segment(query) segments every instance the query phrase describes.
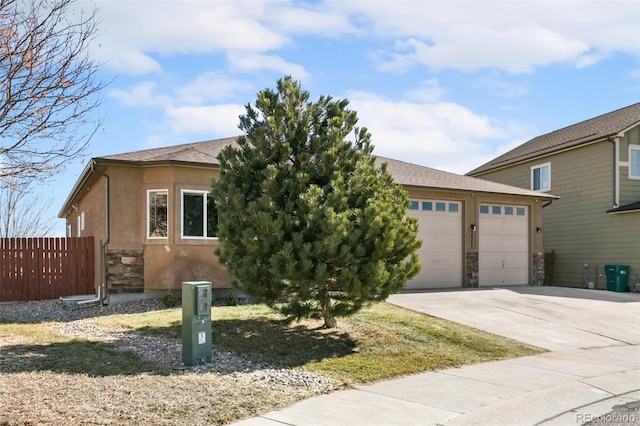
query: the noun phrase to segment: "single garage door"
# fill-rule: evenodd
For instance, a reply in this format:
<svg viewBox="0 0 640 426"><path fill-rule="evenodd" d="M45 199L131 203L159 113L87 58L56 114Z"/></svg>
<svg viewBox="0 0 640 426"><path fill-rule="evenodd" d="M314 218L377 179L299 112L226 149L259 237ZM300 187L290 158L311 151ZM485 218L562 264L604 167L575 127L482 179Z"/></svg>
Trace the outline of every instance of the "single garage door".
<svg viewBox="0 0 640 426"><path fill-rule="evenodd" d="M419 222L418 238L422 240L422 245L419 251L419 259L422 266L421 272L406 284L404 288L413 290L422 289L452 287L461 287L463 266L462 259L462 202L431 199L412 199L408 214L417 218Z"/></svg>
<svg viewBox="0 0 640 426"><path fill-rule="evenodd" d="M522 285L529 284L529 219L528 207L511 205L497 205L481 204L478 231L479 237L479 286L504 285Z"/></svg>

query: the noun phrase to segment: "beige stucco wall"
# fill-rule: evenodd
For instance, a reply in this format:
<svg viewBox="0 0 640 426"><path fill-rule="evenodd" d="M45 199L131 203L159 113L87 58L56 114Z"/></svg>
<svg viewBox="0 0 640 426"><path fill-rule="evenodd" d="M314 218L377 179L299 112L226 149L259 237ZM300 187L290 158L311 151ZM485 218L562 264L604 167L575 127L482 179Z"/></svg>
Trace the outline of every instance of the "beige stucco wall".
<svg viewBox="0 0 640 426"><path fill-rule="evenodd" d="M114 257L122 256L122 265L115 266L126 269L125 262L137 253L143 253L144 292L161 292L180 289L183 281L203 280L212 282L214 288L231 288L232 278L219 263L213 251L219 246L218 239L190 239L181 237L181 190L209 191L210 180L218 174L217 169L166 165L140 167L111 165L104 170L110 176L111 192L111 240L107 249L111 254L111 262L119 262ZM468 260L469 253L477 253L477 236L472 236L470 225L479 223L478 208L480 203L509 204L528 206L530 213L530 255L542 252L542 234L534 232L538 226L542 229L542 202L529 197L510 196L406 187L411 198L432 198L462 201L464 220L463 226L464 234L461 255ZM76 219L78 214L85 211L85 229L82 235L94 235L97 245L106 239L106 204L105 177L95 176L95 181L83 191L83 196L78 205L78 211L73 212L68 219L76 236ZM168 238L153 239L147 238L147 190L168 190ZM96 286L99 282L100 258L96 255ZM122 284L123 288L135 289L135 284L130 285ZM95 254L99 254L98 246Z"/></svg>
<svg viewBox="0 0 640 426"><path fill-rule="evenodd" d="M210 168L161 166L163 167L147 167L143 169L143 183L140 195L143 206L140 210L139 221L142 225L139 234L139 240L143 241L145 265L144 269L145 281L145 291L154 291L180 288L183 281L203 280L212 282L213 288L231 288L232 278L219 263L213 251L219 246L218 239L190 239L181 237L181 202L182 190L197 190L206 191L210 190L210 181L218 172ZM146 204L147 190L166 189L168 193L168 220L169 224L168 239L149 239L146 234L147 230Z"/></svg>

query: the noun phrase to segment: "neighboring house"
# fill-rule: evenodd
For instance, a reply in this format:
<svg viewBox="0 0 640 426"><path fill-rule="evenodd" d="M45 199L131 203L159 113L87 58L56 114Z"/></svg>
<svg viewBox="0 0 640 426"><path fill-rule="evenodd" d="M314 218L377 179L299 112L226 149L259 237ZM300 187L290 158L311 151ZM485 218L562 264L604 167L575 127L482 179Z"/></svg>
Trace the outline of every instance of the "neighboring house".
<svg viewBox="0 0 640 426"><path fill-rule="evenodd" d="M95 158L85 168L61 209L59 216L66 219L68 236L94 236L98 246L96 287L102 284L102 294L129 292L153 292L180 289L182 281L200 280L211 281L215 290L231 288L232 279L215 257L217 221L217 210L208 193L211 179L219 176L218 154L224 146L235 143L235 137ZM542 206L555 197L548 194L482 180L379 157L378 162L388 162L388 170L408 192L412 203L408 212L420 220L420 238L424 242L419 254L423 268L421 273L406 285L408 289L448 287L474 287L479 285L542 284L544 270L542 234L535 230L542 228Z"/></svg>
<svg viewBox="0 0 640 426"><path fill-rule="evenodd" d="M543 194L551 192L561 198L544 209L544 247L547 252L553 252L553 272L550 284L561 286L606 288L605 264L630 265L630 276L640 276L640 103L629 106L535 138L468 173L468 175L533 190Z"/></svg>

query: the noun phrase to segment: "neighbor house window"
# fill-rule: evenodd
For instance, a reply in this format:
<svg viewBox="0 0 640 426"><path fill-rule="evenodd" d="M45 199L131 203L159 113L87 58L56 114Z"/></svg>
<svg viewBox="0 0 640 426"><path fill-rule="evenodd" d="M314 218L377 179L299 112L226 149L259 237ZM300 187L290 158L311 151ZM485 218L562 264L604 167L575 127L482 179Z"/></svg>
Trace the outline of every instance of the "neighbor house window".
<svg viewBox="0 0 640 426"><path fill-rule="evenodd" d="M215 238L218 234L218 212L216 204L214 200L207 191L182 190L182 238Z"/></svg>
<svg viewBox="0 0 640 426"><path fill-rule="evenodd" d="M550 162L545 164L539 165L531 167L531 186L532 190L537 191L546 191L550 190Z"/></svg>
<svg viewBox="0 0 640 426"><path fill-rule="evenodd" d="M149 190L147 193L147 238L168 238L168 190Z"/></svg>
<svg viewBox="0 0 640 426"><path fill-rule="evenodd" d="M640 146L630 146L629 157L629 178L635 178L640 179Z"/></svg>

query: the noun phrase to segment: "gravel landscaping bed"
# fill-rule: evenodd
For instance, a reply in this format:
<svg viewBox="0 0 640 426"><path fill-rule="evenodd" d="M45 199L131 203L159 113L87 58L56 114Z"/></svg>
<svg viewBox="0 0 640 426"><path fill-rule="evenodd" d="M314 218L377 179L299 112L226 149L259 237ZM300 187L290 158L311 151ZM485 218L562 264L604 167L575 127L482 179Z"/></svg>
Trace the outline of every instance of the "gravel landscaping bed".
<svg viewBox="0 0 640 426"><path fill-rule="evenodd" d="M11 347L22 342L4 338L0 339L0 425L68 424L222 424L287 406L300 399L332 391L340 387L339 383L325 377L301 371L254 363L231 354L215 350L210 364L187 368L181 362L181 339L145 336L131 330L99 327L94 318L105 315L139 313L163 308L162 302L157 300L144 300L135 302L105 306L78 307L57 301L50 301L0 305L0 319L16 322L46 323L44 327L62 335L106 343L117 350L134 352L140 359L156 363L166 370L166 374L144 374L92 377L88 375L42 371L20 371L20 357L12 357Z"/></svg>

